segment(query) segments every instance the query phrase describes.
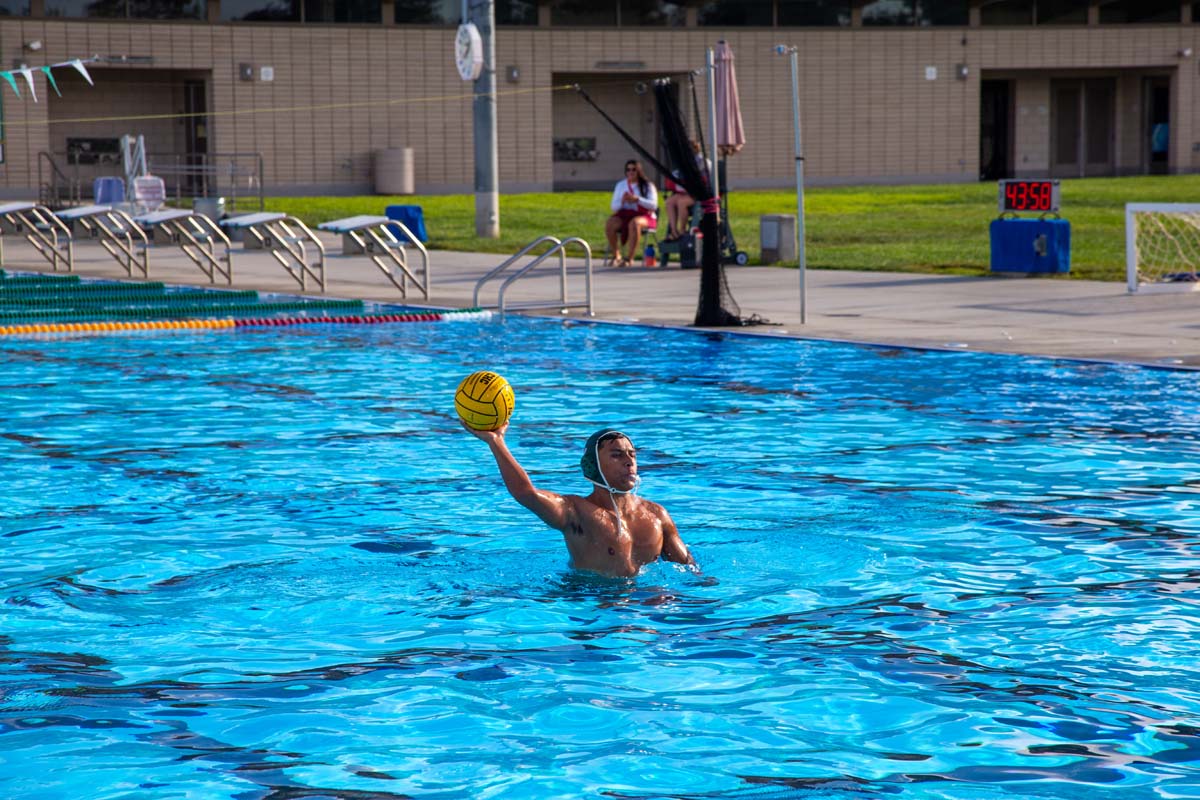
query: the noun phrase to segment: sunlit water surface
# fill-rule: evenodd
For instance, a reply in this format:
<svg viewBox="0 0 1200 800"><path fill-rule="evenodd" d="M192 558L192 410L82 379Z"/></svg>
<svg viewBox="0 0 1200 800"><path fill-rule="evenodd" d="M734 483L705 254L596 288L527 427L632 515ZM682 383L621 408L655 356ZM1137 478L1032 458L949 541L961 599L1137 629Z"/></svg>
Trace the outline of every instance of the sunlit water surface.
<svg viewBox="0 0 1200 800"><path fill-rule="evenodd" d="M1200 587L1197 375L1191 373L971 354L924 352L528 320L297 329L0 342L2 558L0 569L0 796L79 798L791 798L1200 797ZM666 505L701 564L700 575L660 562L628 581L571 572L560 537L507 497L486 448L457 427L450 396L462 375L486 366L515 384L518 407L509 441L539 487L586 494L577 466L583 439L600 425L619 424L639 446L645 495Z"/></svg>

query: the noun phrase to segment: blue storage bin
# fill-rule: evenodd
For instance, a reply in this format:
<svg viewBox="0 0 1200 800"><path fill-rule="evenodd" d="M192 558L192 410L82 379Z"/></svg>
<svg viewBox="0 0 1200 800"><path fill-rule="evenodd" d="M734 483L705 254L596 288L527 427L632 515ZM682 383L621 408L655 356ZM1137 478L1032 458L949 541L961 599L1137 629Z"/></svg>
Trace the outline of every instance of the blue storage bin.
<svg viewBox="0 0 1200 800"><path fill-rule="evenodd" d="M1070 223L1063 219L1036 219L1002 218L993 221L990 226L991 255L990 268L992 272L1010 272L1036 274L1059 274L1068 273L1070 268Z"/></svg>
<svg viewBox="0 0 1200 800"><path fill-rule="evenodd" d="M386 207L385 214L389 219L393 219L401 222L424 244L428 239L423 216L423 208L419 205L405 205L390 205ZM389 228L395 236L402 242L408 239L398 227L393 226Z"/></svg>
<svg viewBox="0 0 1200 800"><path fill-rule="evenodd" d="M125 202L125 184L123 179L109 176L96 178L93 183L93 194L95 205L110 205Z"/></svg>

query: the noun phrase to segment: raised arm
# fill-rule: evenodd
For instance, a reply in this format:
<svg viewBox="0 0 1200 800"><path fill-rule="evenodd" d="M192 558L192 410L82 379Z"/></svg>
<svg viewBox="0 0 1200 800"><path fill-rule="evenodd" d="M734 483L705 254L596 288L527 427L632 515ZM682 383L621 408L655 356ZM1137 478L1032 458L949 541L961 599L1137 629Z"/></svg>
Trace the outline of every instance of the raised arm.
<svg viewBox="0 0 1200 800"><path fill-rule="evenodd" d="M614 188L613 194L611 199L610 206L611 211L615 213L620 210L624 201L624 194L627 190L625 181L619 181Z"/></svg>
<svg viewBox="0 0 1200 800"><path fill-rule="evenodd" d="M507 447L504 436L508 428L507 424L494 431L479 431L464 425L465 429L488 445L495 460L507 490L520 504L534 513L548 526L561 531L567 527L571 506L563 496L547 491L539 490L533 485L526 472Z"/></svg>
<svg viewBox="0 0 1200 800"><path fill-rule="evenodd" d="M638 204L641 210L648 211L654 211L658 206L658 195L656 185L651 182L647 184L647 192L645 197L639 197Z"/></svg>

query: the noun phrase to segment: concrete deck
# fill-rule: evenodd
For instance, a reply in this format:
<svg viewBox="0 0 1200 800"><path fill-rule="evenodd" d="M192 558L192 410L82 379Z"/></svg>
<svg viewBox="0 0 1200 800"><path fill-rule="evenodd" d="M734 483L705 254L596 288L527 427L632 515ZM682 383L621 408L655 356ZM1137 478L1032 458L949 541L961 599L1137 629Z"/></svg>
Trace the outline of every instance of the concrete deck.
<svg viewBox="0 0 1200 800"><path fill-rule="evenodd" d="M920 347L1105 360L1200 370L1200 292L1127 294L1125 284L1050 278L968 278L889 273L808 270L807 323L800 325L799 275L795 269L760 267L726 267L727 280L744 317L756 313L774 324L741 330L771 335ZM597 319L689 327L695 316L700 271L696 270L599 267L599 255L594 268L594 303ZM409 292L408 304L458 308L471 306L475 281L505 258L490 254L431 251L432 291L428 302L416 291ZM342 256L340 236L321 233L327 246L328 296L400 303L401 295L366 256ZM302 295L299 286L268 253L233 248L233 288ZM150 251L150 279L181 285L209 286L206 277L176 248L157 244ZM75 239L75 272L86 277L130 280L121 267L93 240ZM509 303L556 298L559 280L555 270L546 268L513 285ZM19 237L9 235L4 239L5 270L51 272L50 265ZM584 297L580 259L569 259L571 299ZM499 280L481 294L481 304L495 305ZM420 256L410 249L410 263L419 267ZM319 291L310 284L308 295Z"/></svg>

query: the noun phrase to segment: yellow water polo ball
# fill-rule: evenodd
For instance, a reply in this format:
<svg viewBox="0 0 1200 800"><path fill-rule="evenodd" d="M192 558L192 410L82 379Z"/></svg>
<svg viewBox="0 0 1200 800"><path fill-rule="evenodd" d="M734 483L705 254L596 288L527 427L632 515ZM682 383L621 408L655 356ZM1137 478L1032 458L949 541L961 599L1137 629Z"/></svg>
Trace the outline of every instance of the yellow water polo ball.
<svg viewBox="0 0 1200 800"><path fill-rule="evenodd" d="M509 383L499 374L489 371L478 371L464 378L456 390L454 402L456 412L467 426L476 430L494 431L507 423L513 411L515 403L513 390Z"/></svg>

